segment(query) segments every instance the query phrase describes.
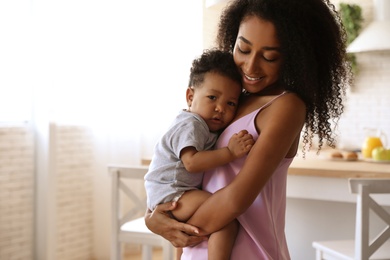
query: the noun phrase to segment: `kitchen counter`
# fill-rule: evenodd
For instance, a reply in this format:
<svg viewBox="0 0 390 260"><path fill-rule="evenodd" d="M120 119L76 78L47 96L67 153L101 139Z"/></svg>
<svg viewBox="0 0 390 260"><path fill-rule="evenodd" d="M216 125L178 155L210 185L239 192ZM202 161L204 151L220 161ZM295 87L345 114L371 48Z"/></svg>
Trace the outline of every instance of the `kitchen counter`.
<svg viewBox="0 0 390 260"><path fill-rule="evenodd" d="M289 169L289 175L315 176L319 177L342 178L390 178L390 164L388 163L367 162L362 160L355 161L335 160L329 159L329 156L325 155L318 155L308 154L306 159L299 157L295 158Z"/></svg>
<svg viewBox="0 0 390 260"><path fill-rule="evenodd" d="M363 160L354 161L332 160L326 151L318 155L310 153L306 155L306 158L299 157L295 158L289 169L287 185L287 197L293 198L308 199L342 202L356 202L356 195L349 192L348 183L348 178L390 178L390 164L386 163L378 163L362 161ZM380 201L386 205L390 205L390 195L378 195Z"/></svg>

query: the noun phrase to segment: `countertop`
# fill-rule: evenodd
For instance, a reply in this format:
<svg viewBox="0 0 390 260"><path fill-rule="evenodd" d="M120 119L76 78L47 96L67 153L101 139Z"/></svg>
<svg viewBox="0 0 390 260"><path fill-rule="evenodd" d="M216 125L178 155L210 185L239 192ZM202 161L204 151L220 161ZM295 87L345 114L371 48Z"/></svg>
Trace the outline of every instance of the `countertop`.
<svg viewBox="0 0 390 260"><path fill-rule="evenodd" d="M305 158L299 157L295 158L288 171L289 175L311 176L335 178L390 178L390 163L369 162L359 159L356 161L348 161L341 159L330 159L329 151L325 151L317 155L311 152L307 153Z"/></svg>
<svg viewBox="0 0 390 260"><path fill-rule="evenodd" d="M348 178L390 178L390 163L384 163L368 162L361 159L354 161L334 160L330 159L330 151L324 150L318 155L311 152L307 154L305 159L298 157L294 159L289 169L287 185L287 198L318 200L338 202L356 202L356 194L350 194ZM384 205L390 206L390 195L376 194L376 201Z"/></svg>

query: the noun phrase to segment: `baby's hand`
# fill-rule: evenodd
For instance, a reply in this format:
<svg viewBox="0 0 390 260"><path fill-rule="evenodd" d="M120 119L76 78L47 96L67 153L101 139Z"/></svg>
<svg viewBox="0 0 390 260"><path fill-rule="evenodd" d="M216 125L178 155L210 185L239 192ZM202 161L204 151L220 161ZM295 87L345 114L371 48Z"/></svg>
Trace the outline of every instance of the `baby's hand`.
<svg viewBox="0 0 390 260"><path fill-rule="evenodd" d="M232 154L235 158L239 158L247 154L250 150L255 142L251 134L249 134L247 130L241 130L241 131L233 135L230 139L228 144L228 148Z"/></svg>

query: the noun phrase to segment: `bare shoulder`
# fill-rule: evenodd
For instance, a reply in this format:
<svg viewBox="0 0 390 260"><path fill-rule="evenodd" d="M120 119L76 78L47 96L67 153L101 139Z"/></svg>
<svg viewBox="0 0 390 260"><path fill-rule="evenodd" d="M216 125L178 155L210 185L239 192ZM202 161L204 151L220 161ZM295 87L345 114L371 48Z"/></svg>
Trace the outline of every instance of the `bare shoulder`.
<svg viewBox="0 0 390 260"><path fill-rule="evenodd" d="M306 106L304 102L297 94L290 92L287 93L281 96L277 99L275 100L275 104L282 106L292 106L297 108L298 109L306 109Z"/></svg>
<svg viewBox="0 0 390 260"><path fill-rule="evenodd" d="M259 129L266 125L270 123L275 124L278 122L282 124L289 122L301 125L303 124L306 116L306 106L304 102L297 94L289 92L279 97L269 106L261 112L262 115L257 117L257 122Z"/></svg>
<svg viewBox="0 0 390 260"><path fill-rule="evenodd" d="M301 114L305 115L306 111L306 106L304 102L297 94L290 92L287 93L277 98L269 107L269 112L272 114L277 113L281 113L286 115L297 114Z"/></svg>

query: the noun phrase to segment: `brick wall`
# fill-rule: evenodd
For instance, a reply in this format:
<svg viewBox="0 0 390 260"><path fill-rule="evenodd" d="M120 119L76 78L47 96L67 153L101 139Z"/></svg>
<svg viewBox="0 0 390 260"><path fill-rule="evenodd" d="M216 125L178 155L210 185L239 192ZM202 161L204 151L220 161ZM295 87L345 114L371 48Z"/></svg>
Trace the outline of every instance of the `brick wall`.
<svg viewBox="0 0 390 260"><path fill-rule="evenodd" d="M56 198L54 219L48 220L55 223L55 244L54 255L56 260L87 260L93 258L93 175L92 171L93 155L93 145L90 133L87 128L74 126L55 126L51 129L55 145L53 162L55 170L49 174L56 180L55 186L57 187L55 194L47 194ZM20 126L18 127L0 127L0 259L15 259L26 260L33 259L34 251L34 152L34 133L30 126Z"/></svg>
<svg viewBox="0 0 390 260"><path fill-rule="evenodd" d="M370 127L379 129L387 135L388 140L390 137L390 119L389 115L390 111L390 51L385 52L376 52L356 54L359 71L355 78L354 84L349 91L347 95L346 108L345 112L339 123L339 141L338 145L340 148L353 149L360 149L365 136L365 128ZM373 21L374 17L374 5L375 1L369 0L334 0L332 1L337 7L340 2L357 4L361 6L364 20L363 25L363 29ZM389 141L386 146L390 146Z"/></svg>
<svg viewBox="0 0 390 260"><path fill-rule="evenodd" d="M348 148L360 148L365 136L364 127L373 127L382 130L387 136L388 141L387 144L389 147L390 135L390 71L390 52L385 52L381 53L373 53L357 54L359 73L356 77L355 83L347 95L346 110L339 124L340 140L340 146Z"/></svg>
<svg viewBox="0 0 390 260"><path fill-rule="evenodd" d="M57 232L56 237L56 242L55 260L66 260L75 259L84 260L91 259L93 254L93 175L92 171L93 155L93 147L90 132L85 127L71 126L57 126L55 136L56 150L55 163L57 171L56 212L56 228Z"/></svg>
<svg viewBox="0 0 390 260"><path fill-rule="evenodd" d="M33 225L34 185L34 137L32 129L26 124L21 126L8 126L0 127L0 259L8 259L6 260L17 259L24 260L33 259Z"/></svg>

